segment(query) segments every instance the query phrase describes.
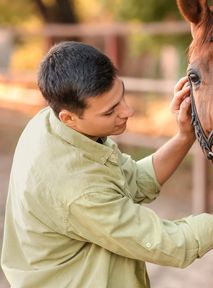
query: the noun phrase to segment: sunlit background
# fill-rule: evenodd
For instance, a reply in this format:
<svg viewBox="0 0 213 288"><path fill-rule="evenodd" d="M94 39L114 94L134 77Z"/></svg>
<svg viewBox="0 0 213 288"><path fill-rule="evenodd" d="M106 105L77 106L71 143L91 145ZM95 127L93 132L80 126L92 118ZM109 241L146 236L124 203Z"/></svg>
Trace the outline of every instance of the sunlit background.
<svg viewBox="0 0 213 288"><path fill-rule="evenodd" d="M187 48L191 41L189 25L183 21L177 9L175 0L27 0L17 0L12 2L7 0L0 0L0 194L0 245L2 240L4 213L9 175L14 149L20 134L29 119L46 104L37 88L36 79L37 68L43 56L55 42L71 40L80 41L93 45L108 55L119 69L119 73L125 83L127 100L135 109L135 115L129 121L126 133L119 137L115 138L123 151L131 154L133 158L138 159L154 151L176 132L176 123L169 110L169 104L173 96L173 86L179 78L185 75L187 64ZM164 187L160 199L155 201L150 207L157 211L160 216L174 219L205 210L213 211L213 197L212 168L205 163L199 148L195 145L177 171ZM153 288L188 288L213 287L212 271L213 261L211 253L185 270L174 269L148 264L151 281ZM202 197L197 199L195 185L198 172L202 183L200 192ZM0 270L0 288L6 288L10 287ZM203 169L199 174L197 166L202 163ZM200 198L202 203L198 202Z"/></svg>

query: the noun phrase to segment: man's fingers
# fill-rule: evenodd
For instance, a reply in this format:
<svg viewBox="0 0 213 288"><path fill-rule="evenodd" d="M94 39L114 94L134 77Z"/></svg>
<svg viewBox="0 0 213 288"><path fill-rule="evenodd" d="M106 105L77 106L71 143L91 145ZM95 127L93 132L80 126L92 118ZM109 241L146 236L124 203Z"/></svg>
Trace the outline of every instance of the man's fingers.
<svg viewBox="0 0 213 288"><path fill-rule="evenodd" d="M174 88L174 92L176 93L181 90L184 86L185 85L189 85L188 82L188 78L189 77L185 76L181 78L177 83Z"/></svg>
<svg viewBox="0 0 213 288"><path fill-rule="evenodd" d="M186 97L183 101L180 106L179 113L179 118L181 122L184 122L188 120L190 113L191 107L190 109L191 105L191 99L190 97Z"/></svg>
<svg viewBox="0 0 213 288"><path fill-rule="evenodd" d="M173 112L180 109L180 106L184 99L189 96L190 92L190 88L187 84L186 86L182 88L183 89L177 92L176 93L174 98L172 99L170 107Z"/></svg>

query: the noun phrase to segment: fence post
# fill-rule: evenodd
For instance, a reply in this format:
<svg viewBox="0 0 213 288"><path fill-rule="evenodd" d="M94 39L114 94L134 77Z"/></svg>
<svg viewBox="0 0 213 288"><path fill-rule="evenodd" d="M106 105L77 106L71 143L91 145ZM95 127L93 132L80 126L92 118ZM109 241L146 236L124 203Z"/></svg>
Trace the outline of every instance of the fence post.
<svg viewBox="0 0 213 288"><path fill-rule="evenodd" d="M1 27L0 32L0 72L8 72L10 61L11 56L13 47L13 37L12 32L8 29L2 29Z"/></svg>
<svg viewBox="0 0 213 288"><path fill-rule="evenodd" d="M119 66L119 57L118 53L119 47L119 43L118 36L116 35L109 35L111 34L104 36L104 47L105 53L112 61L114 65L118 68Z"/></svg>
<svg viewBox="0 0 213 288"><path fill-rule="evenodd" d="M197 142L195 146L193 161L193 180L192 201L192 207L193 213L199 214L197 213L207 212L209 207L208 206L208 193L207 189L208 177L207 178L208 170L208 163L205 156Z"/></svg>

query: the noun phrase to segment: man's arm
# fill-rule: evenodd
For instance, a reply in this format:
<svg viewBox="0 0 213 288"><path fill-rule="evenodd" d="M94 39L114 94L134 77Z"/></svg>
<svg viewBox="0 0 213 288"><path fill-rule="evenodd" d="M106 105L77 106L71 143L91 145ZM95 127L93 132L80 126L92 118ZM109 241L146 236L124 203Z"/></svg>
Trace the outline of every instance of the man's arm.
<svg viewBox="0 0 213 288"><path fill-rule="evenodd" d="M183 77L179 81L175 87L174 93L174 97L171 103L171 111L176 115L179 130L175 136L153 154L153 164L158 182L162 185L166 182L181 162L187 153L194 142L195 141L195 137L191 123L191 112L190 114L191 106L191 100L189 94L190 89L187 83L187 77Z"/></svg>
<svg viewBox="0 0 213 288"><path fill-rule="evenodd" d="M141 261L145 261L173 267L185 267L189 265L196 259L202 256L213 248L213 240L212 236L213 230L213 216L208 214L187 217L176 221L172 221L160 219L156 213L147 207L133 203L132 199L122 195L115 190L110 185L103 189L103 185L100 181L101 186L95 185L96 192L88 191L72 202L68 207L64 207L63 211L65 211L66 215L67 230L66 233L69 238L75 234L81 237L82 241L95 244L115 254L125 257Z"/></svg>

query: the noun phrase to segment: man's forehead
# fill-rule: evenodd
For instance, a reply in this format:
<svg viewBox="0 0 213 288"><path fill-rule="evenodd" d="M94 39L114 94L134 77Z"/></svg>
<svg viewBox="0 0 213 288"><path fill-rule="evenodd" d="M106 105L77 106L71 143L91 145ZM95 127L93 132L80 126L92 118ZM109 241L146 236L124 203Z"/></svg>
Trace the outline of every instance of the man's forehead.
<svg viewBox="0 0 213 288"><path fill-rule="evenodd" d="M107 108L105 109L109 109L118 103L122 97L124 93L124 85L123 81L119 78L116 78L112 87L110 90L99 95L93 97L93 96L87 98L85 102L87 106L86 110L93 106L97 104L102 104Z"/></svg>

